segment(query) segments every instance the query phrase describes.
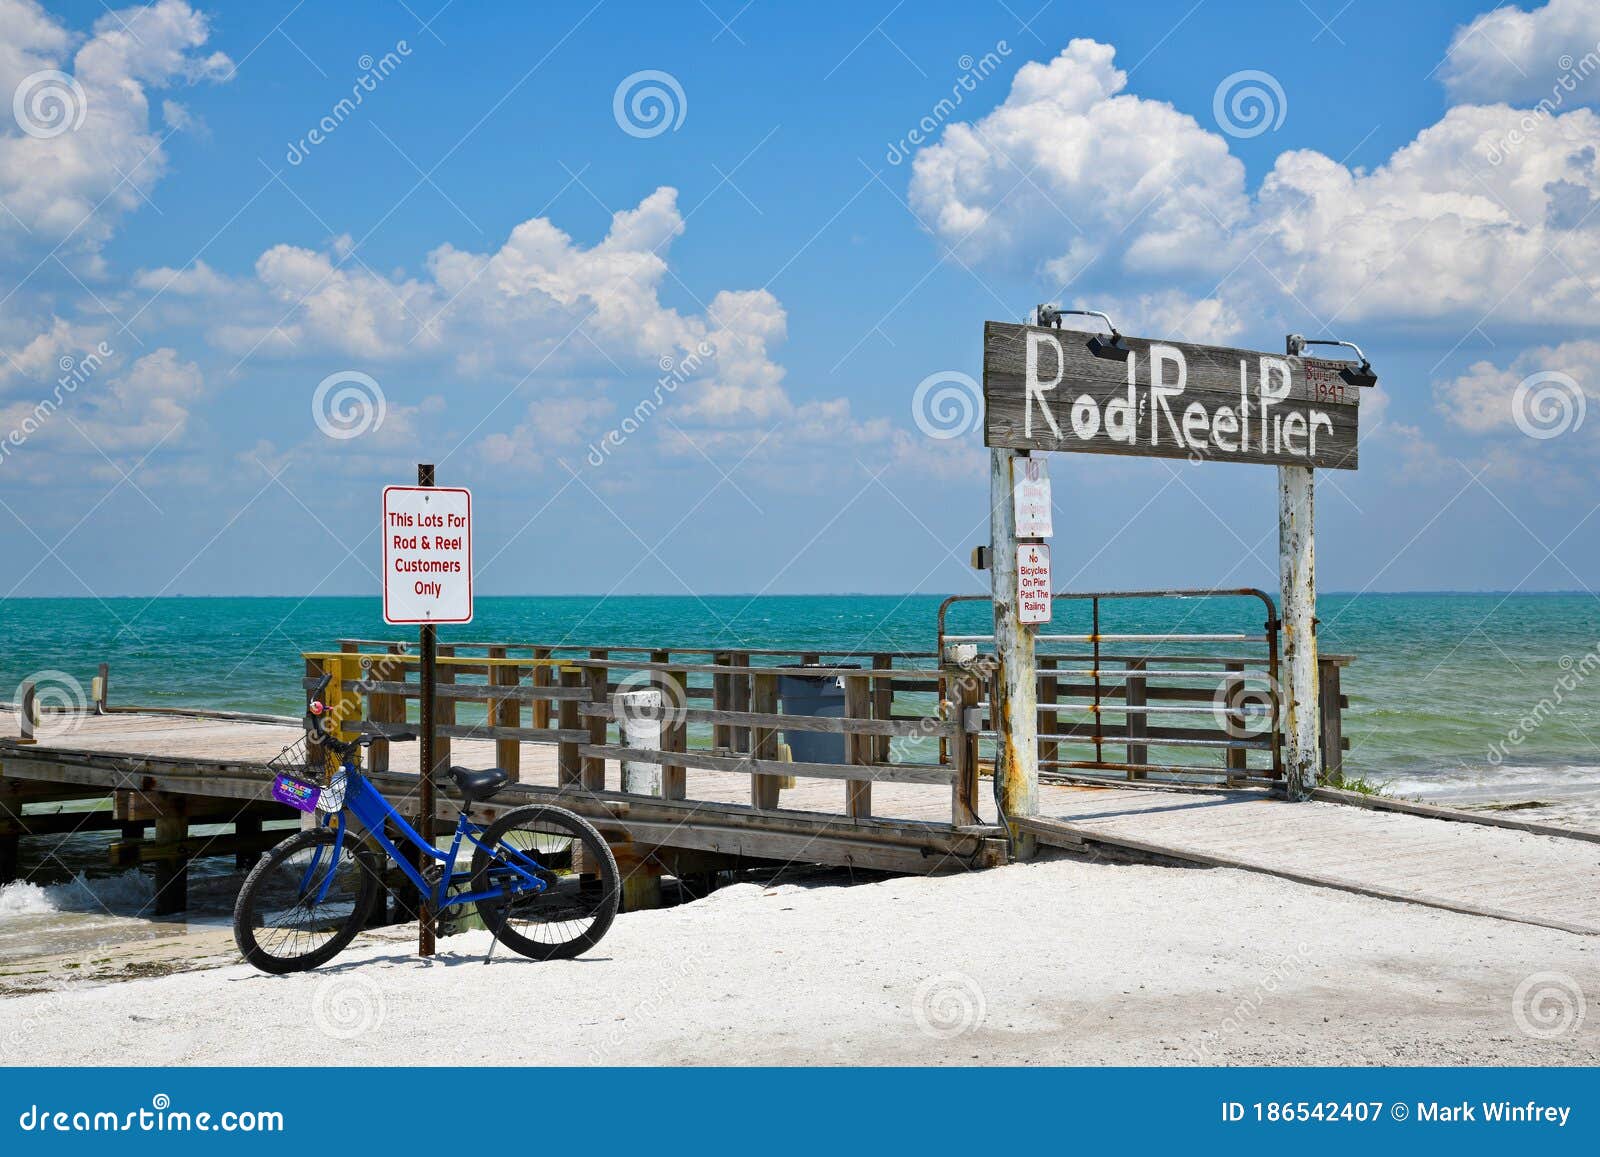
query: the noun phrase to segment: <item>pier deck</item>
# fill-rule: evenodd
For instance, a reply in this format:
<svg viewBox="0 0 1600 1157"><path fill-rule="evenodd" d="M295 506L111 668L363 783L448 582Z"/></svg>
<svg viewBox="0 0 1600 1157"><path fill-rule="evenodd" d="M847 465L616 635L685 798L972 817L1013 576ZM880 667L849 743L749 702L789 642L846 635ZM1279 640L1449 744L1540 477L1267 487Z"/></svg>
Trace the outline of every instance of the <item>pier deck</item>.
<svg viewBox="0 0 1600 1157"><path fill-rule="evenodd" d="M1535 824L1497 826L1473 815L1426 808L1437 816L1376 811L1329 802L1291 804L1260 790L1189 791L1042 784L1040 817L1025 823L1045 845L1254 870L1312 884L1583 934L1600 934L1600 894L1593 885L1600 865L1600 836L1590 833L1546 834ZM482 811L488 813L527 802L556 800L592 818L609 838L651 855L660 850L917 872L958 871L997 865L1006 861L985 782L976 825L950 824L948 785L878 782L870 818L848 816L839 781L800 777L774 810L751 807L747 774L689 769L686 799L670 800L559 785L554 750L524 744L520 779ZM0 791L23 783L160 797L175 795L239 801L240 808L267 798L271 777L263 764L300 733L298 721L121 712L80 718L63 734L21 747L15 713L0 713ZM372 778L392 799L410 799L416 783L416 747L393 746L390 770ZM452 755L456 763L482 766L494 762L494 741L459 738ZM613 762L605 769L608 789L619 781ZM441 816L456 805L442 799Z"/></svg>

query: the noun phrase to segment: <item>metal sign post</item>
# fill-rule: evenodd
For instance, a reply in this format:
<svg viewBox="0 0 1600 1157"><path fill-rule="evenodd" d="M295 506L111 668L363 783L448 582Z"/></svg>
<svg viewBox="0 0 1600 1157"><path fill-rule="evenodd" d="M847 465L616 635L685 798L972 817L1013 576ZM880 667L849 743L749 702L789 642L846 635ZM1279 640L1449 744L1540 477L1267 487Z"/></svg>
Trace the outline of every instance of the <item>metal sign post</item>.
<svg viewBox="0 0 1600 1157"><path fill-rule="evenodd" d="M437 643L437 626L430 622L419 626L420 684L419 798L420 812L419 834L427 847L432 848L434 839L435 779L435 735L436 717L435 698ZM418 910L418 952L421 957L431 957L435 952L435 913L430 899L424 894ZM424 488L435 487L434 464L418 464L417 485Z"/></svg>
<svg viewBox="0 0 1600 1157"><path fill-rule="evenodd" d="M416 624L419 628L420 685L419 834L428 847L432 847L438 754L436 740L437 624L470 622L473 614L472 519L470 491L457 488L436 488L433 464L418 464L416 487L386 486L383 496L383 593L385 622L393 624ZM426 895L419 906L419 955L431 956L435 950L434 910Z"/></svg>

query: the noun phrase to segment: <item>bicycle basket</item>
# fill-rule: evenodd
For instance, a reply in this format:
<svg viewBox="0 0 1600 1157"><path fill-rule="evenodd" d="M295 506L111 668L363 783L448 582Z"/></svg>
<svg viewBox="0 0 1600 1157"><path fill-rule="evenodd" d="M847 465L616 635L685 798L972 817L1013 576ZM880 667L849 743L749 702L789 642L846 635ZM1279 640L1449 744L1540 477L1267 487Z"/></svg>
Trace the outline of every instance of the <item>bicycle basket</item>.
<svg viewBox="0 0 1600 1157"><path fill-rule="evenodd" d="M301 738L288 746L266 763L267 769L277 775L310 785L318 789L314 802L315 811L326 813L337 812L343 808L347 786L347 776L332 758L326 758L322 764L309 762L307 741ZM301 810L311 810L307 803L278 796L281 802L285 802Z"/></svg>

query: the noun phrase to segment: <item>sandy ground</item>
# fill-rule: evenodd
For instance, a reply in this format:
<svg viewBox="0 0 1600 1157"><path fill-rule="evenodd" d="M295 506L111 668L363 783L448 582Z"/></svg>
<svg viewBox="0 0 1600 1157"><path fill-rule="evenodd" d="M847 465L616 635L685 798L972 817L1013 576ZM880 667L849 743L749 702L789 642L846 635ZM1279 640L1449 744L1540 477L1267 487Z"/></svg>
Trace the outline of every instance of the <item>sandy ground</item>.
<svg viewBox="0 0 1600 1157"><path fill-rule="evenodd" d="M1311 888L1244 872L1108 864L1060 859L935 880L904 877L851 886L734 885L686 907L623 916L589 959L538 965L501 953L485 967L486 933L447 938L434 962L417 961L405 929L363 938L326 970L288 978L265 977L238 963L106 985L58 964L33 980L54 990L0 999L0 1059L10 1064L556 1063L599 1064L1577 1064L1600 1063L1600 940ZM185 951L229 960L226 932L211 929ZM128 970L161 972L158 960Z"/></svg>

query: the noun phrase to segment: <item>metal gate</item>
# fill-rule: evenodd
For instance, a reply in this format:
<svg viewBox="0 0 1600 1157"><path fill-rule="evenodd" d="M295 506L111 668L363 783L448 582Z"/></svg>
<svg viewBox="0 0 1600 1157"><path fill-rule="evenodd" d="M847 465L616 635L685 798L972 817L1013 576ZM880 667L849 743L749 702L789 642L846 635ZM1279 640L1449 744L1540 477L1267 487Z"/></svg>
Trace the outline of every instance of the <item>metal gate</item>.
<svg viewBox="0 0 1600 1157"><path fill-rule="evenodd" d="M1119 592L1062 592L1055 594L1054 620L1036 635L1039 767L1041 780L1224 782L1232 784L1273 782L1282 778L1282 689L1279 681L1278 616L1272 596L1256 588ZM973 660L987 654L995 665L993 626L981 631L952 629L952 619L976 617L957 608L966 603L991 604L989 595L948 597L938 609L939 653L949 659L949 646L971 646ZM1233 599L1257 610L1250 616L1222 601ZM992 713L985 712L985 734L993 734ZM1154 621L1157 630L1135 629Z"/></svg>

